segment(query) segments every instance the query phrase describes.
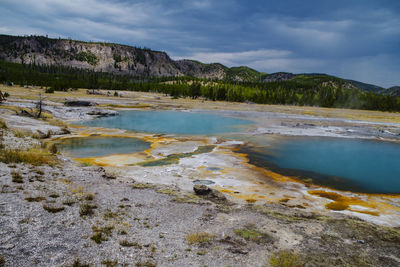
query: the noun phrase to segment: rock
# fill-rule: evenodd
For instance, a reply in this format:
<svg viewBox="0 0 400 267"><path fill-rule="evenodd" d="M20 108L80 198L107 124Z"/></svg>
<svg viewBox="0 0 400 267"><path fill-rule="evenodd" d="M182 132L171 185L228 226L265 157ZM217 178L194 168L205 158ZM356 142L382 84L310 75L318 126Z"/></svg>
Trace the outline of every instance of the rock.
<svg viewBox="0 0 400 267"><path fill-rule="evenodd" d="M227 200L224 194L223 194L217 190L207 187L209 186L196 184L193 188L194 192L198 195L205 196L212 201L223 202L227 201Z"/></svg>
<svg viewBox="0 0 400 267"><path fill-rule="evenodd" d="M66 106L79 107L86 107L98 105L96 103L88 101L76 100L68 100L64 103Z"/></svg>
<svg viewBox="0 0 400 267"><path fill-rule="evenodd" d="M211 189L205 185L197 184L195 185L194 185L193 189L195 193L195 194L200 195L207 195L211 193Z"/></svg>
<svg viewBox="0 0 400 267"><path fill-rule="evenodd" d="M102 175L103 178L108 179L116 179L116 177L112 175L105 173Z"/></svg>
<svg viewBox="0 0 400 267"><path fill-rule="evenodd" d="M237 254L248 254L248 251L240 248L238 247L228 247L230 248L226 249L232 253Z"/></svg>
<svg viewBox="0 0 400 267"><path fill-rule="evenodd" d="M274 73L267 75L263 81L264 82L271 82L282 81L286 81L292 79L295 75L291 73L281 72L277 72L279 73Z"/></svg>
<svg viewBox="0 0 400 267"><path fill-rule="evenodd" d="M218 201L225 201L227 200L224 194L218 191L219 190L211 189L211 192L210 197Z"/></svg>
<svg viewBox="0 0 400 267"><path fill-rule="evenodd" d="M119 113L118 112L111 110L95 109L93 109L87 112L88 115L97 116L115 116Z"/></svg>

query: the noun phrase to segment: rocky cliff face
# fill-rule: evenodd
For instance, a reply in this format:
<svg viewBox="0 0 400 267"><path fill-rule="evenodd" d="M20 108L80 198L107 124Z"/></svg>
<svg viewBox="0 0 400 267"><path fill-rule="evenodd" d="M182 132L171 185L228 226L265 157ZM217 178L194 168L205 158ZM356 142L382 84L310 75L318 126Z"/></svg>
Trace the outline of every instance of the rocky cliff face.
<svg viewBox="0 0 400 267"><path fill-rule="evenodd" d="M286 81L291 79L296 76L295 75L291 73L283 72L278 72L276 73L270 74L266 76L263 80L263 82L271 82L282 81Z"/></svg>
<svg viewBox="0 0 400 267"><path fill-rule="evenodd" d="M211 64L205 64L191 60L182 60L174 61L164 52L156 51L123 45L106 43L90 43L79 41L60 39L54 39L38 36L21 37L4 35L0 35L0 59L11 62L18 63L45 65L60 65L97 71L108 72L119 74L128 74L134 76L147 76L151 77L176 76L192 76L200 78L216 79L220 80L226 78L230 69L227 67L217 63ZM237 80L243 80L243 75L236 77L232 77Z"/></svg>

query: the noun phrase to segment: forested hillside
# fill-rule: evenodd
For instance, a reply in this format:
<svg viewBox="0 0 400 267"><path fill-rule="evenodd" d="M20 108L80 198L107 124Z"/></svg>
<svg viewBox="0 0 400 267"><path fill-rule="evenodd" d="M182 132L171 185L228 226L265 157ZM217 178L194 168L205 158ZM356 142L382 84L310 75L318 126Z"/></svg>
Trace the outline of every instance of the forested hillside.
<svg viewBox="0 0 400 267"><path fill-rule="evenodd" d="M207 99L240 102L250 102L264 104L279 104L315 106L339 108L366 109L388 111L400 111L400 98L392 95L382 95L361 90L342 79L326 75L295 75L292 79L266 82L236 82L228 80L219 81L186 76L174 77L157 77L135 76L127 74L119 74L95 71L57 65L47 65L23 64L0 61L0 82L8 84L14 83L22 85L34 85L42 87L50 87L44 90L50 93L54 90L65 90L77 88L142 91L147 92L161 92L176 97L189 97L194 98L203 97Z"/></svg>

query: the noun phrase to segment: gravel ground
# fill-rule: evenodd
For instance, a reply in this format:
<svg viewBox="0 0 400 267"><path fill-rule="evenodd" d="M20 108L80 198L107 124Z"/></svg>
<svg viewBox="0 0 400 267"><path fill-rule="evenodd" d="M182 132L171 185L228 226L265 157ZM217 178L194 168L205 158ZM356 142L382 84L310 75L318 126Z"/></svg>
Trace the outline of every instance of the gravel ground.
<svg viewBox="0 0 400 267"><path fill-rule="evenodd" d="M342 215L328 217L276 204L268 204L260 206L250 204L242 205L219 200L215 201L164 185L135 183L135 177L116 177L105 172L103 168L92 166L81 166L59 155L56 166L34 166L22 163L16 164L0 163L0 258L6 266L80 266L76 263L92 266L266 266L270 257L282 251L291 251L304 266L399 266L400 236L399 229L378 226ZM3 141L14 138L10 132L3 130ZM19 182L12 181L16 174L20 177ZM18 142L31 143L30 139L22 139Z"/></svg>

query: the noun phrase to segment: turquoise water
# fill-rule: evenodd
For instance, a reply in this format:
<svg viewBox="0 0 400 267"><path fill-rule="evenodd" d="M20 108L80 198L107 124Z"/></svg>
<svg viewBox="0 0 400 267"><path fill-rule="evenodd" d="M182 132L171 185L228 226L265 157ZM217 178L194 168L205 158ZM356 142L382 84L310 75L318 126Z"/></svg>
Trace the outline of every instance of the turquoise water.
<svg viewBox="0 0 400 267"><path fill-rule="evenodd" d="M365 140L326 138L287 138L289 139L279 143L275 146L267 148L244 149L244 152L248 153L250 161L257 165L267 167L277 172L302 178L312 178L313 183L319 184L342 190L348 190L356 192L377 193L400 193L400 144L396 143L388 142Z"/></svg>
<svg viewBox="0 0 400 267"><path fill-rule="evenodd" d="M222 133L228 133L238 131L237 126L255 123L249 120L227 117L215 114L172 111L122 111L119 116L109 117L104 117L84 122L81 124L88 126L125 129L139 132L171 134L196 135L206 135Z"/></svg>
<svg viewBox="0 0 400 267"><path fill-rule="evenodd" d="M65 152L73 157L78 158L96 157L109 155L114 154L126 154L138 152L143 151L150 148L150 143L141 140L137 138L111 137L90 137L86 138L72 138L64 140L56 146L62 151Z"/></svg>

